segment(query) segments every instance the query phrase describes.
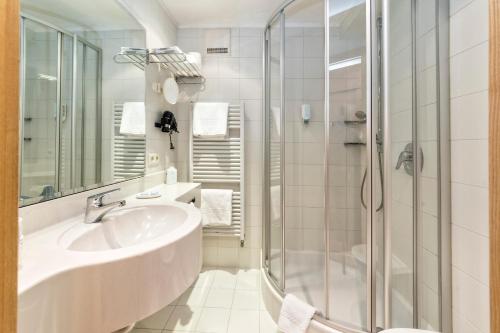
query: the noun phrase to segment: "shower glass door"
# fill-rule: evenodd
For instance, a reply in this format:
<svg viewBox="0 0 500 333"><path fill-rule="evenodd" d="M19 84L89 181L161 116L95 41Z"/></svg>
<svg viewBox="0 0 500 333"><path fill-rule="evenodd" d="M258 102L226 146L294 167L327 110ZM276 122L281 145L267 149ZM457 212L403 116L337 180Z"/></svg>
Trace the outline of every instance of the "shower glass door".
<svg viewBox="0 0 500 333"><path fill-rule="evenodd" d="M285 156L284 160L285 176L285 263L285 292L293 294L304 301L312 305L324 313L326 304L325 289L325 192L327 187L325 183L325 97L325 42L324 19L325 4L323 0L299 0L292 3L284 9L284 104L285 130L284 134Z"/></svg>
<svg viewBox="0 0 500 333"><path fill-rule="evenodd" d="M343 326L360 330L366 330L370 327L367 321L367 258L370 258L367 243L367 220L371 203L371 180L368 166L370 149L367 137L369 115L367 87L366 81L369 76L367 63L366 18L367 6L365 1L355 1L329 0L329 98L330 144L328 167L330 177L329 186L330 205L328 214L330 231L329 262L329 318Z"/></svg>
<svg viewBox="0 0 500 333"><path fill-rule="evenodd" d="M72 143L73 131L72 127L73 115L72 110L73 88L73 52L73 36L64 34L60 34L61 42L60 67L60 102L58 122L59 134L59 147L58 151L59 163L59 191L64 192L73 188L72 175Z"/></svg>
<svg viewBox="0 0 500 333"><path fill-rule="evenodd" d="M437 52L437 17L438 2L425 0L403 0L399 1L384 1L384 36L387 40L385 51L387 58L386 69L386 107L387 119L386 148L388 156L386 163L387 183L386 212L387 234L386 255L387 264L386 327L411 327L438 331L442 329L440 266L441 255L440 244L440 177L446 166L440 163L439 150L439 114Z"/></svg>
<svg viewBox="0 0 500 333"><path fill-rule="evenodd" d="M33 198L43 198L52 196L58 187L59 178L56 170L57 162L58 137L56 132L58 115L58 64L59 54L58 31L52 28L28 19L23 19L22 72L22 82L24 82L24 89L22 89L22 126L23 132L21 136L21 167L20 171L21 177L21 202Z"/></svg>
<svg viewBox="0 0 500 333"><path fill-rule="evenodd" d="M282 79L282 23L283 19L282 14L279 14L270 25L267 30L267 34L266 38L267 42L267 80L266 84L268 93L266 104L266 125L266 140L268 144L266 147L266 173L267 177L266 181L268 201L266 199L267 210L267 248L266 259L268 267L268 272L280 288L284 288L283 269L283 210L283 176L282 157L284 151L283 134L284 115L282 111L282 92L283 88Z"/></svg>

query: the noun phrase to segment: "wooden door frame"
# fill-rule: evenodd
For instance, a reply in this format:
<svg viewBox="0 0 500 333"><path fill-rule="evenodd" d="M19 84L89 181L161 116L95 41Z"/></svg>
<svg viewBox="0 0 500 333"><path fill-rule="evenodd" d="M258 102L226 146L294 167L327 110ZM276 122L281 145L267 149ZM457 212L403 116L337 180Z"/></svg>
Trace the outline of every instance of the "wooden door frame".
<svg viewBox="0 0 500 333"><path fill-rule="evenodd" d="M490 306L491 332L500 332L500 0L490 0L489 3L489 214L490 226L489 230L490 248Z"/></svg>
<svg viewBox="0 0 500 333"><path fill-rule="evenodd" d="M19 6L19 0L0 0L0 132L0 259L1 263L0 272L0 332L16 333L17 311L17 252L18 226L17 222L18 214L18 164L19 122L19 73L20 45L19 22L20 17Z"/></svg>

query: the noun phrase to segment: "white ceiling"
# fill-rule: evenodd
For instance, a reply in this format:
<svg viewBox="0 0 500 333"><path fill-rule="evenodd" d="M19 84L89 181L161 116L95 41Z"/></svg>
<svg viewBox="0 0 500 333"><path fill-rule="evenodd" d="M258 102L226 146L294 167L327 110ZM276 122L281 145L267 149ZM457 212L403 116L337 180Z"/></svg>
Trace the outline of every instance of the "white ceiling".
<svg viewBox="0 0 500 333"><path fill-rule="evenodd" d="M24 13L35 15L42 19L48 20L52 23L69 30L89 29L97 31L102 30L142 29L138 22L128 14L129 13L114 0L21 0L21 8Z"/></svg>
<svg viewBox="0 0 500 333"><path fill-rule="evenodd" d="M176 24L179 28L198 27L264 27L273 12L282 4L284 0L160 0Z"/></svg>

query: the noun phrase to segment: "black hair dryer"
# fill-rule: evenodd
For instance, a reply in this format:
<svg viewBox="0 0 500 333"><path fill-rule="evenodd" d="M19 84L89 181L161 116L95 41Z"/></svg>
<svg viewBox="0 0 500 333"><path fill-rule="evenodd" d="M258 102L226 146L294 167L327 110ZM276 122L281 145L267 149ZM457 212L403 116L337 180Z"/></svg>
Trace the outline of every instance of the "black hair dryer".
<svg viewBox="0 0 500 333"><path fill-rule="evenodd" d="M177 128L177 123L175 117L175 116L172 112L168 111L164 111L160 120L160 122L155 122L155 127L160 128L162 132L168 133L169 134L170 142L170 149L174 149L175 148L172 142L172 135L174 132L179 133L178 129Z"/></svg>

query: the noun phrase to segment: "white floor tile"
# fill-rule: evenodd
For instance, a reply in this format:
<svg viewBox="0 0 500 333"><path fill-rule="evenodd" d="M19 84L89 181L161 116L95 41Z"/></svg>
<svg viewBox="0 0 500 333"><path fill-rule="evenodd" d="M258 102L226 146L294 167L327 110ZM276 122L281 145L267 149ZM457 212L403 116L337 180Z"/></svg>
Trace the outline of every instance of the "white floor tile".
<svg viewBox="0 0 500 333"><path fill-rule="evenodd" d="M203 268L197 279L193 284L192 287L195 288L210 288L212 285L214 278L215 273L214 268Z"/></svg>
<svg viewBox="0 0 500 333"><path fill-rule="evenodd" d="M258 333L260 329L259 326L259 311L253 310L232 310L229 322L228 333Z"/></svg>
<svg viewBox="0 0 500 333"><path fill-rule="evenodd" d="M215 272L214 280L212 286L213 288L222 289L234 289L236 285L236 281L237 269L217 269Z"/></svg>
<svg viewBox="0 0 500 333"><path fill-rule="evenodd" d="M190 331L194 331L199 320L201 313L202 308L197 307L181 306L176 306L169 319L166 326L166 330Z"/></svg>
<svg viewBox="0 0 500 333"><path fill-rule="evenodd" d="M269 313L266 311L260 311L260 333L278 333L279 331L276 324L273 320Z"/></svg>
<svg viewBox="0 0 500 333"><path fill-rule="evenodd" d="M208 288L190 288L184 292L182 296L178 299L176 305L185 305L199 307L203 306L207 297L209 290Z"/></svg>
<svg viewBox="0 0 500 333"><path fill-rule="evenodd" d="M234 296L233 307L231 308L236 309L259 310L260 304L260 294L258 291L244 290L236 290Z"/></svg>
<svg viewBox="0 0 500 333"><path fill-rule="evenodd" d="M136 328L161 329L160 330L164 328L168 320L174 309L174 307L172 306L168 306L157 312L151 316L141 321L136 324Z"/></svg>
<svg viewBox="0 0 500 333"><path fill-rule="evenodd" d="M205 307L224 308L228 309L232 307L233 302L234 290L232 289L212 289L208 292L208 296L205 302Z"/></svg>
<svg viewBox="0 0 500 333"><path fill-rule="evenodd" d="M226 333L228 325L230 314L230 309L210 308L203 308L199 321L196 327L196 332L205 333Z"/></svg>
<svg viewBox="0 0 500 333"><path fill-rule="evenodd" d="M259 290L260 288L260 274L259 270L254 269L250 269L248 270L239 270L237 276L237 278L236 289L245 290Z"/></svg>
<svg viewBox="0 0 500 333"><path fill-rule="evenodd" d="M279 333L276 326L271 317L264 309L260 288L260 271L255 269L211 268L204 268L196 282L182 295L173 303L177 305L170 305L152 316L140 322L132 332L137 333Z"/></svg>

